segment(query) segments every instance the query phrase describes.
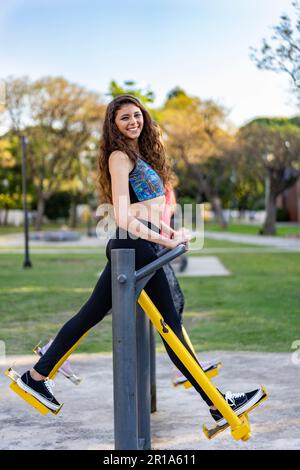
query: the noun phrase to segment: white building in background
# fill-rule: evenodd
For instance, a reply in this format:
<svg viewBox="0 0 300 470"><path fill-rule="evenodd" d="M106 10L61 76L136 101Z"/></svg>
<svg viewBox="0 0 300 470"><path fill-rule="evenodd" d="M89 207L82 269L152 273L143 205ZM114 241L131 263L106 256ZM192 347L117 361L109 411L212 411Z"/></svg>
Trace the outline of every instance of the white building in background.
<svg viewBox="0 0 300 470"><path fill-rule="evenodd" d="M10 209L6 215L6 210L0 209L0 220L2 224L6 216L7 218L7 223L11 225L19 226L23 224L24 219L24 215L23 210L19 209ZM31 217L29 212L29 222Z"/></svg>

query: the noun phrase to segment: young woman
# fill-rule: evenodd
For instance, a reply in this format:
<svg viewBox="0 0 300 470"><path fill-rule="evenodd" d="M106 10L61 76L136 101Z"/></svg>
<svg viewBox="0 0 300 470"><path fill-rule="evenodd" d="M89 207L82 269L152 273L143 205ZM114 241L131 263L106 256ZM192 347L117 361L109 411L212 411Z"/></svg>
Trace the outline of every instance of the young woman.
<svg viewBox="0 0 300 470"><path fill-rule="evenodd" d="M110 102L107 108L103 127L98 164L99 172L98 178L101 197L101 202L112 203L116 225L115 233L106 246L107 263L90 297L77 313L61 328L50 347L29 372L25 372L18 381L18 385L51 409L56 410L61 406L53 394L50 381L47 377L63 363L91 328L101 321L111 308L111 250L115 248L135 248L136 270L158 258L155 243L171 249L182 243L186 243L187 249L191 237L189 232L185 227L175 232L162 221L162 215L165 203L165 193L164 188L172 179L171 171L161 139L159 127L152 120L150 115L143 105L135 97L128 95L121 95ZM175 307L167 278L163 268L160 268L146 285L145 290L176 335L197 361L184 338L180 318ZM162 338L168 354L173 363L191 383L210 408L211 416L220 424L224 424L225 420L178 357ZM251 392L233 394L229 391L223 396L238 414L243 413L259 400L263 392L259 387ZM160 233L162 229L170 236L165 236Z"/></svg>

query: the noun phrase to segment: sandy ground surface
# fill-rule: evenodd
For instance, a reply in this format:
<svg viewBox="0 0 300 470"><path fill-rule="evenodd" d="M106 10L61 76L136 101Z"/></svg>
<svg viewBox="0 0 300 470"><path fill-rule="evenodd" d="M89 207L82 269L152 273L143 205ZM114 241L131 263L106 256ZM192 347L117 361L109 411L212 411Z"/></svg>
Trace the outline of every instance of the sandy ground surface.
<svg viewBox="0 0 300 470"><path fill-rule="evenodd" d="M224 366L213 382L223 391L231 390L235 392L252 390L257 384L264 384L269 394L269 398L251 413L250 419L252 430L252 438L246 442L235 442L228 430L211 441L207 440L202 432L202 424L212 424L207 407L194 389L174 388L171 384L172 365L166 353L157 353L157 403L158 411L152 415L151 425L152 431L152 448L162 450L189 449L193 450L234 449L300 449L300 366L290 353L216 352L201 354L200 360L222 359ZM9 381L3 373L7 365L12 365L20 372L32 366L37 359L33 356L19 356L7 357L0 366L0 449L99 449L108 450L114 448L113 431L113 383L111 354L73 354L72 359L72 366L83 379L78 387L59 374L55 381L55 395L64 405L59 415L55 416L50 413L43 417L9 389Z"/></svg>

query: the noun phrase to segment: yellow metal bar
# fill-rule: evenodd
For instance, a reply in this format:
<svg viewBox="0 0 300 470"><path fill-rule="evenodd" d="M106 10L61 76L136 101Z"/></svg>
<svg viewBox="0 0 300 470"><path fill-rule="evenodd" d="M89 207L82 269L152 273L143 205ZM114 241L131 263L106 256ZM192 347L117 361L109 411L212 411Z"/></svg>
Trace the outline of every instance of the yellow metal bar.
<svg viewBox="0 0 300 470"><path fill-rule="evenodd" d="M138 302L144 311L148 316L158 331L192 375L199 385L210 399L214 405L228 422L232 429L232 434L235 439L244 439L250 432L250 428L248 420L242 417L241 419L236 415L227 402L214 385L208 378L197 362L185 347L172 330L164 321L162 316L146 292L143 290L140 295Z"/></svg>
<svg viewBox="0 0 300 470"><path fill-rule="evenodd" d="M206 376L210 379L218 375L219 374L218 369L218 367L216 367L210 370L205 372ZM188 389L192 387L192 385L188 380L182 384L184 388Z"/></svg>
<svg viewBox="0 0 300 470"><path fill-rule="evenodd" d="M184 326L182 324L182 332L186 342L196 357L196 355L197 355L195 350L190 339L186 330Z"/></svg>
<svg viewBox="0 0 300 470"><path fill-rule="evenodd" d="M184 326L182 324L182 331L186 342L194 354L196 356L197 356L196 352L190 339L186 330ZM210 378L212 378L218 375L219 371L217 370L222 366L221 363L218 363L217 367L214 368L206 372L205 372L207 377ZM192 384L188 383L190 382L186 382L183 384L186 389L192 387Z"/></svg>

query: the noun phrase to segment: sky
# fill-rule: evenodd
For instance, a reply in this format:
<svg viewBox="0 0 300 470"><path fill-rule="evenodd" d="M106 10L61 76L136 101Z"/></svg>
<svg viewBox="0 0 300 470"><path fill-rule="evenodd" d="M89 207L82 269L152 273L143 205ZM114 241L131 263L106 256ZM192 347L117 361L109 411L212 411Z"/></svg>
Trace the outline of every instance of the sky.
<svg viewBox="0 0 300 470"><path fill-rule="evenodd" d="M278 24L281 13L293 13L290 0L0 0L0 77L28 75L32 80L45 76L61 76L105 95L110 81L115 80L121 84L126 80L133 80L141 87L150 87L156 95L155 106L161 106L167 93L176 86L180 86L188 93L203 99L212 99L228 109L230 121L237 127L257 116L292 116L298 112L287 76L258 70L249 57L250 46L259 48L263 37L270 38L272 31L271 27Z"/></svg>

